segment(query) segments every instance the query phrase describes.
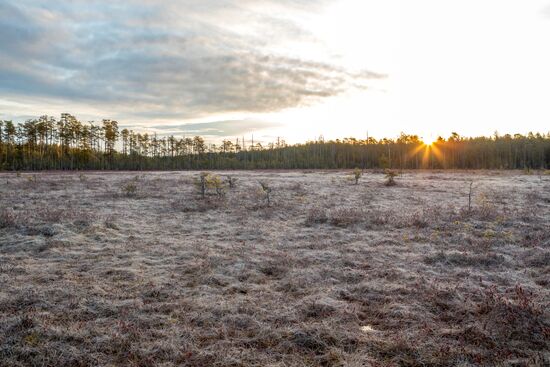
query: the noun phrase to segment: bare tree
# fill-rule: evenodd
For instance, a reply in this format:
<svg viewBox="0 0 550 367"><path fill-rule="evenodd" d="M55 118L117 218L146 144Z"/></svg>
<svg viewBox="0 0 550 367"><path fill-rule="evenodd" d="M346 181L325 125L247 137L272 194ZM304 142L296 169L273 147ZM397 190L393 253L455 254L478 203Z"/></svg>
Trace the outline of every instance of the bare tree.
<svg viewBox="0 0 550 367"><path fill-rule="evenodd" d="M473 181L471 181L469 187L468 204L468 212L471 212L472 193L473 183Z"/></svg>

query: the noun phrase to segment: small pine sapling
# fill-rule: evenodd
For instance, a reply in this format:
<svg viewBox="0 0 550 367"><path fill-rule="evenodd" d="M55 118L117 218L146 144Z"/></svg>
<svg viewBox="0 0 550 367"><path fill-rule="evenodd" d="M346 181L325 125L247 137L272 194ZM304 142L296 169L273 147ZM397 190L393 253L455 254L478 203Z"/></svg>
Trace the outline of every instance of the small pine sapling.
<svg viewBox="0 0 550 367"><path fill-rule="evenodd" d="M209 175L209 173L205 172L201 172L198 179L195 183L203 199L205 198L207 189L207 179Z"/></svg>
<svg viewBox="0 0 550 367"><path fill-rule="evenodd" d="M386 170L385 175L386 179L385 186L394 186L398 183L395 182L395 178L398 174L398 173L392 170Z"/></svg>
<svg viewBox="0 0 550 367"><path fill-rule="evenodd" d="M473 183L473 181L471 181L469 187L468 204L468 212L471 212L472 193Z"/></svg>
<svg viewBox="0 0 550 367"><path fill-rule="evenodd" d="M223 197L225 194L225 187L224 183L220 177L221 176L210 174L209 173L206 177L206 184L207 188L210 188L215 190L218 197Z"/></svg>
<svg viewBox="0 0 550 367"><path fill-rule="evenodd" d="M138 188L136 184L132 182L129 182L124 185L123 184L122 190L125 196L128 197L135 197L137 194Z"/></svg>
<svg viewBox="0 0 550 367"><path fill-rule="evenodd" d="M354 177L355 181L355 185L357 185L359 181L359 180L362 176L362 172L361 169L357 168L355 168L353 172Z"/></svg>
<svg viewBox="0 0 550 367"><path fill-rule="evenodd" d="M226 182L230 189L232 189L236 187L236 183L237 179L229 175L227 176L226 177Z"/></svg>
<svg viewBox="0 0 550 367"><path fill-rule="evenodd" d="M262 188L262 192L264 193L267 204L267 206L270 206L271 203L270 196L272 189L268 184L264 182L260 182L261 188Z"/></svg>
<svg viewBox="0 0 550 367"><path fill-rule="evenodd" d="M206 172L201 172L198 178L195 182L196 187L197 187L202 199L205 199L207 194L209 190L214 190L218 197L223 197L225 194L225 184L220 177L221 176L216 175Z"/></svg>

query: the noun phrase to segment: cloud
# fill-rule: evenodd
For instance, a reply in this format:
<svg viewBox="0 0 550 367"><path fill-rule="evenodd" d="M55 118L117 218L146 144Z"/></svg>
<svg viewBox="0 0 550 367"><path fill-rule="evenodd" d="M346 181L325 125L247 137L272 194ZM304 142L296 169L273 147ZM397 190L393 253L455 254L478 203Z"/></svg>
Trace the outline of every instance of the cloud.
<svg viewBox="0 0 550 367"><path fill-rule="evenodd" d="M385 77L370 71L349 71L333 64L274 52L272 46L292 40L315 43L315 37L294 20L306 13L320 11L329 1L281 0L184 0L168 2L155 2L148 0L133 0L118 2L96 0L55 3L43 0L9 0L0 3L0 96L44 97L105 107L109 110L125 111L128 115L170 118L192 118L231 112L265 113L310 104L342 93L352 88L366 88L370 79Z"/></svg>
<svg viewBox="0 0 550 367"><path fill-rule="evenodd" d="M229 120L225 121L220 121L201 123L196 123L173 125L165 125L155 126L156 129L163 130L168 134L181 135L195 135L215 137L227 137L234 136L239 137L244 134L248 134L252 132L262 130L280 127L283 125L279 123L255 120Z"/></svg>

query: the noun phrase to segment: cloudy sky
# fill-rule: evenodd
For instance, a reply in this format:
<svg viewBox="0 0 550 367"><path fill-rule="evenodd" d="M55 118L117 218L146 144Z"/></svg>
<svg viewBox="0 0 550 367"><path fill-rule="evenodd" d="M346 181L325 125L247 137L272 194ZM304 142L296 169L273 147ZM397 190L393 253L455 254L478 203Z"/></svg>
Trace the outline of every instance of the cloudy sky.
<svg viewBox="0 0 550 367"><path fill-rule="evenodd" d="M0 119L23 120L43 114L58 116L62 112L70 112L84 121L111 118L132 129L175 135L204 135L211 139L245 136L267 141L281 136L292 143L324 135L327 139L348 136L395 136L401 131L418 134L428 139L455 131L465 135L536 131L550 132L550 0L182 0L164 1L142 0L111 1L101 0L1 0L0 5Z"/></svg>

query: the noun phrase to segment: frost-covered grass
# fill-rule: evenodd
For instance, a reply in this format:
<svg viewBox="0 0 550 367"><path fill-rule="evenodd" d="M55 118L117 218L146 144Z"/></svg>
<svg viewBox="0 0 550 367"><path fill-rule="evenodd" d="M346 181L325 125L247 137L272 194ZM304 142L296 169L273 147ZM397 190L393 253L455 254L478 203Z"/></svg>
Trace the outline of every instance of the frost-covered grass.
<svg viewBox="0 0 550 367"><path fill-rule="evenodd" d="M507 172L407 172L396 178L397 186L386 188L384 175L367 171L356 186L347 171L281 171L230 172L237 186L201 200L193 181L199 172L131 173L48 173L26 174L0 173L0 366L253 366L520 365L549 365L550 355L550 177ZM259 181L269 185L271 206L267 206ZM472 210L467 211L469 182L474 180Z"/></svg>

